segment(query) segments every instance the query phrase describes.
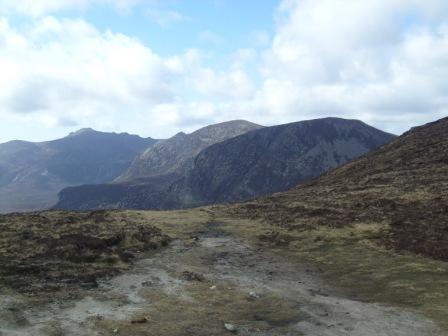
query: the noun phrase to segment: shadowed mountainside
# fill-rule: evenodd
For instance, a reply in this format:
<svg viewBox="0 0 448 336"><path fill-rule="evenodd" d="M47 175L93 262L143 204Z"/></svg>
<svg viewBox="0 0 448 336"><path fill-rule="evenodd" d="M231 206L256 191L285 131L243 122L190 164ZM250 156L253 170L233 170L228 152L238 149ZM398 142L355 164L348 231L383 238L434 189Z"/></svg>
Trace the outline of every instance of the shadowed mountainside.
<svg viewBox="0 0 448 336"><path fill-rule="evenodd" d="M359 121L334 118L326 118L258 129L215 144L201 151L193 161L192 157L185 161L182 175L177 173L179 165L175 164L173 168L168 164L164 168L165 174L122 183L102 185L90 185L68 188L60 192L60 200L56 207L61 209L82 210L107 208L152 209L171 209L191 207L202 205L245 200L277 191L285 190L359 156L393 139L393 135L378 130ZM158 144L146 152L157 152Z"/></svg>
<svg viewBox="0 0 448 336"><path fill-rule="evenodd" d="M137 157L127 171L121 176L117 178L117 182L127 182L142 179L168 175L181 176L192 167L194 157L204 149L212 145L248 132L254 130L262 128L262 126L243 120L234 120L208 126L200 129L190 134L186 134L182 132L177 134L171 138L166 140L160 141Z"/></svg>
<svg viewBox="0 0 448 336"><path fill-rule="evenodd" d="M174 207L182 207L214 203L235 202L254 198L272 193L289 189L376 148L392 140L395 136L371 127L360 121L335 118L324 118L270 127L243 135L215 145L201 152L195 160L194 168L185 178L175 183L170 189L170 195Z"/></svg>
<svg viewBox="0 0 448 336"><path fill-rule="evenodd" d="M195 156L204 149L214 144L264 127L244 120L234 120L204 127L190 134L179 133L169 139L159 141L135 159L129 169L112 183L102 184L89 184L63 189L59 195L59 201L55 208L66 209L99 209L122 208L141 208L164 207L162 195L172 183L181 178L191 170ZM140 206L143 201L146 205Z"/></svg>

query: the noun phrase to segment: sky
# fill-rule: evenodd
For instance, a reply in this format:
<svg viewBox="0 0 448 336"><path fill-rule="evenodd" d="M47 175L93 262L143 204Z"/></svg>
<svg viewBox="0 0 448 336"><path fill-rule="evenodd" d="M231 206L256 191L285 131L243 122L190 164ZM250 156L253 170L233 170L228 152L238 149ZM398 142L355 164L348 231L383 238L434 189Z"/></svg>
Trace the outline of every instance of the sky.
<svg viewBox="0 0 448 336"><path fill-rule="evenodd" d="M448 115L448 0L114 0L0 0L0 143L15 139L38 141L60 138L77 129L89 127L102 131L125 132L158 138L167 138L180 131L189 132L206 125L233 119L246 119L266 126L303 120L332 116L360 120L386 131L399 134L410 128Z"/></svg>

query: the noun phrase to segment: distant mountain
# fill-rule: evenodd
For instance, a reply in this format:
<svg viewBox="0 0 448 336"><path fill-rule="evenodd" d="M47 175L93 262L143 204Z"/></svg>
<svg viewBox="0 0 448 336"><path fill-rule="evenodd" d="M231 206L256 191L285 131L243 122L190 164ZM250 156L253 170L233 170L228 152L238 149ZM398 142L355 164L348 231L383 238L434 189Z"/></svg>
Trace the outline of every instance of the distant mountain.
<svg viewBox="0 0 448 336"><path fill-rule="evenodd" d="M112 183L92 185L85 185L67 188L61 191L56 208L69 209L135 208L165 207L162 196L173 182L185 176L193 167L194 158L203 150L212 145L245 133L263 128L264 127L244 120L233 120L204 127L190 134L179 133L169 139L160 141L136 158L128 170Z"/></svg>
<svg viewBox="0 0 448 336"><path fill-rule="evenodd" d="M152 177L135 182L129 180L125 183L96 186L84 186L64 189L61 193L58 208L71 209L122 208L145 209L171 209L244 200L287 189L313 178L335 167L355 158L392 140L394 136L371 127L359 121L333 118L326 118L258 129L217 143L204 149L188 162L188 169L184 169L182 174L173 175L160 183ZM170 173L176 170L177 166L167 164L164 169Z"/></svg>
<svg viewBox="0 0 448 336"><path fill-rule="evenodd" d="M135 157L156 142L152 138L144 139L134 135L97 132L91 129L83 129L64 138L52 141L36 143L21 141L12 141L0 145L0 212L25 211L45 209L57 203L57 195L60 190L68 186L90 183L103 183L113 180L127 169Z"/></svg>
<svg viewBox="0 0 448 336"><path fill-rule="evenodd" d="M272 223L291 229L303 230L309 227L325 226L335 228L359 226L365 224L382 228L373 239L396 249L407 250L439 259L448 260L448 117L426 125L412 129L388 144L356 160L338 168L309 183L291 190L232 207L230 211L241 217L262 218ZM360 227L354 231L364 232Z"/></svg>
<svg viewBox="0 0 448 336"><path fill-rule="evenodd" d="M204 149L212 145L245 133L254 130L262 128L262 126L243 120L235 120L204 127L190 134L186 134L182 132L177 134L171 138L166 140L160 141L136 158L126 173L117 179L117 182L133 181L139 179L152 178L156 176L166 175L181 176L192 167L194 157Z"/></svg>
<svg viewBox="0 0 448 336"><path fill-rule="evenodd" d="M271 127L243 135L215 145L203 151L196 157L192 171L184 178L171 186L169 195L173 207L194 206L203 204L232 202L246 200L279 191L284 191L322 174L327 171L362 155L392 140L395 136L371 127L360 121L333 118L306 121Z"/></svg>

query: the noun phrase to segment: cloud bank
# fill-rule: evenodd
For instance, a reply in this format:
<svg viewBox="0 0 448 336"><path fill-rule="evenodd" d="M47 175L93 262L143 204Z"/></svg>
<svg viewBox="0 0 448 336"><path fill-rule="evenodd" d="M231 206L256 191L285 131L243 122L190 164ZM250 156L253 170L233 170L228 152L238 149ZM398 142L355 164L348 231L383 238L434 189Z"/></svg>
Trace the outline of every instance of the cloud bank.
<svg viewBox="0 0 448 336"><path fill-rule="evenodd" d="M157 137L167 137L180 130L191 130L202 125L235 118L243 118L267 125L327 116L336 116L360 119L389 131L399 133L412 126L448 115L448 2L441 0L387 0L283 0L275 14L275 29L273 37L263 35L263 44L258 41L227 56L227 64L218 68L207 64L208 51L191 49L169 57L163 57L134 37L100 30L82 19L66 19L46 15L69 9L84 10L96 3L130 9L137 1L101 0L29 1L29 6L18 7L15 1L3 0L0 5L5 16L0 22L0 116L51 127L90 126L106 130L125 130ZM12 10L32 17L30 25L15 27L7 17Z"/></svg>

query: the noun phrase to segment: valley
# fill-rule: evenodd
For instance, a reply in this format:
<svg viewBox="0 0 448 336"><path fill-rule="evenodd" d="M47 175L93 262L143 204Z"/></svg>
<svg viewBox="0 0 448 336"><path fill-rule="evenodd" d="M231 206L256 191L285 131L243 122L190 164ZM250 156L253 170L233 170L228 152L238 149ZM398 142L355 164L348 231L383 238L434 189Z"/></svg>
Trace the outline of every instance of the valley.
<svg viewBox="0 0 448 336"><path fill-rule="evenodd" d="M267 0L259 1L209 0L0 0L0 336L448 336L448 0Z"/></svg>
<svg viewBox="0 0 448 336"><path fill-rule="evenodd" d="M448 266L447 262L448 174L448 117L411 130L379 148L292 189L243 203L212 206L173 211L105 210L79 212L58 210L0 215L0 331L5 335L226 335L234 333L242 335L327 335L332 336L403 335L448 335Z"/></svg>

